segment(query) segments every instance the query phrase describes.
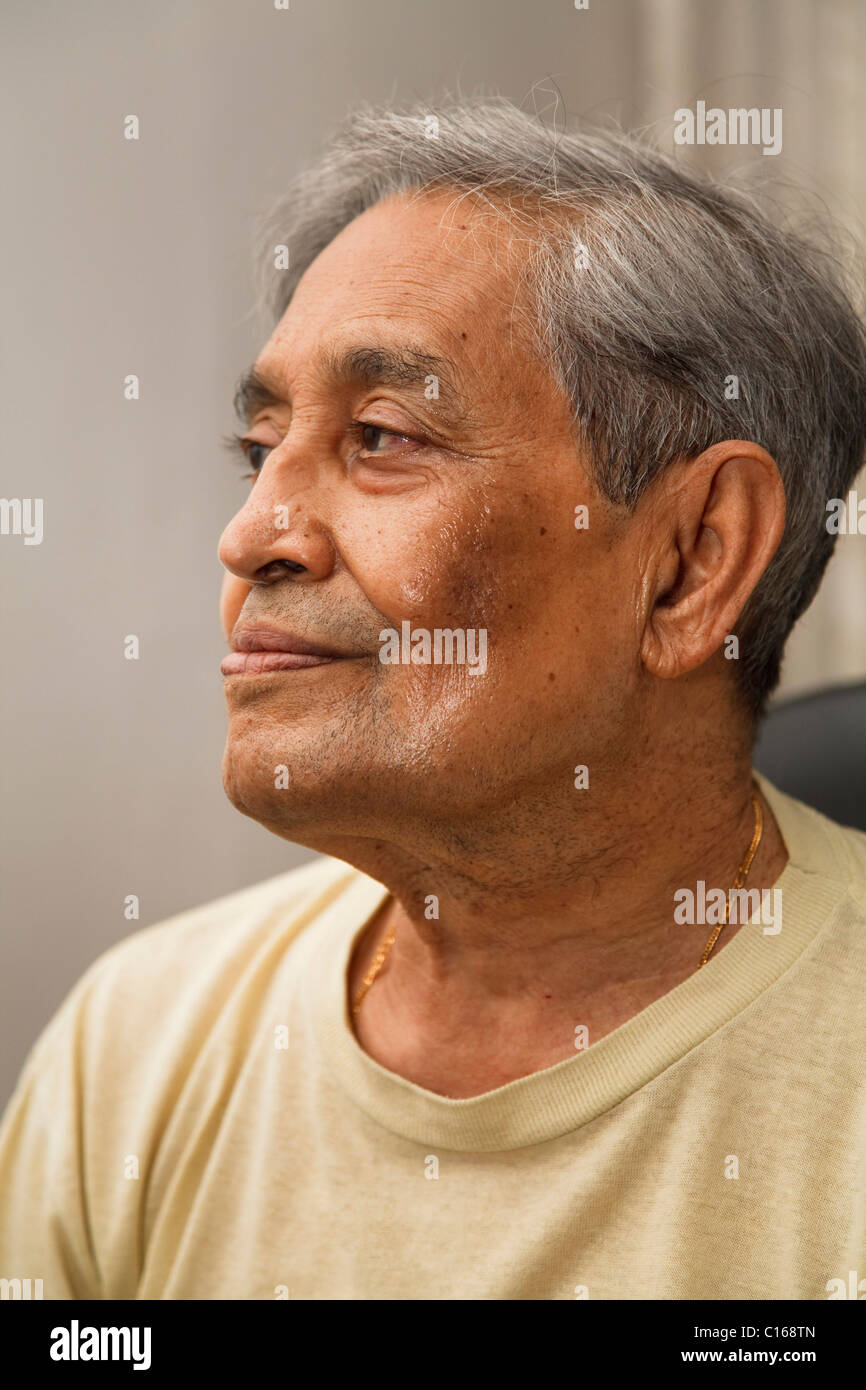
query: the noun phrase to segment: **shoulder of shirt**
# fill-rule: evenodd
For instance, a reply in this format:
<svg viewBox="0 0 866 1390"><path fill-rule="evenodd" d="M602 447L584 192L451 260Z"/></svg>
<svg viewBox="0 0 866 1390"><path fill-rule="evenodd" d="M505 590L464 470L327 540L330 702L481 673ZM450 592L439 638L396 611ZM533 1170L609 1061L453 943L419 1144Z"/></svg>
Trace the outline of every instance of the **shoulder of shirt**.
<svg viewBox="0 0 866 1390"><path fill-rule="evenodd" d="M84 1066L117 1044L121 1036L134 1039L139 1028L150 1036L173 1024L194 1032L213 1023L247 969L276 937L278 950L283 950L362 874L347 863L321 855L313 861L138 930L104 951L81 975L30 1050L23 1071L37 1069L42 1058L56 1048L59 1039L74 1035Z"/></svg>
<svg viewBox="0 0 866 1390"><path fill-rule="evenodd" d="M792 866L804 873L826 878L845 886L848 893L866 916L866 833L856 828L842 825L816 809L782 791L758 773L757 779L767 798L788 847Z"/></svg>

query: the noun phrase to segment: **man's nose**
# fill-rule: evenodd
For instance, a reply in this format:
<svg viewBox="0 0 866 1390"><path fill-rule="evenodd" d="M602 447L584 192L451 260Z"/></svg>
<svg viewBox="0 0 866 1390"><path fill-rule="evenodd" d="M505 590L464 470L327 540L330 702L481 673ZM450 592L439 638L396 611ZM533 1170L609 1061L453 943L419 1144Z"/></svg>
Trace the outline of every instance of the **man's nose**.
<svg viewBox="0 0 866 1390"><path fill-rule="evenodd" d="M258 478L247 501L227 526L220 540L218 552L220 561L229 572L249 584L270 584L289 574L299 580L322 580L332 572L335 560L335 549L328 529L318 512L310 487L293 497L279 481L278 470L273 470L266 476L265 472Z"/></svg>

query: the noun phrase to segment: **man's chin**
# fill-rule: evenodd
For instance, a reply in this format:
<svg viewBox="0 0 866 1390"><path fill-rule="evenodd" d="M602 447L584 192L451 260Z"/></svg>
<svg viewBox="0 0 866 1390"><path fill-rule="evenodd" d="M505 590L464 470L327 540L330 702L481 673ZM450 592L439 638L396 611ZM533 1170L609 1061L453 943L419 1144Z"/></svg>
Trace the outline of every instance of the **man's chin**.
<svg viewBox="0 0 866 1390"><path fill-rule="evenodd" d="M287 751L283 763L275 753L240 747L229 737L222 760L222 780L225 794L236 810L259 823L270 832L295 843L328 853L335 840L357 833L363 814L357 799L348 794L344 769L328 769L317 759L313 765L309 756L292 758Z"/></svg>

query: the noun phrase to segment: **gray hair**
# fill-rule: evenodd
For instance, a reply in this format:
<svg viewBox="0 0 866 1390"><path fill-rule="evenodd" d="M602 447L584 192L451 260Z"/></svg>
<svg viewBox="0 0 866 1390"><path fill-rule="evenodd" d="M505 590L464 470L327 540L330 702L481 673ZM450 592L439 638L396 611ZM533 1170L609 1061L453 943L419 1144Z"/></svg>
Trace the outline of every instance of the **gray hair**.
<svg viewBox="0 0 866 1390"><path fill-rule="evenodd" d="M530 239L525 268L538 344L544 361L573 404L574 434L588 452L594 480L608 500L632 511L649 483L673 460L692 458L722 439L750 439L776 459L786 492L787 512L784 538L738 622L742 658L735 664L745 705L756 722L778 680L786 636L814 596L836 540L826 527L826 503L845 495L863 462L866 439L866 336L834 255L815 240L775 225L754 200L659 152L646 140L614 130L556 131L501 97L391 111L364 106L351 113L317 164L297 177L260 227L260 302L279 320L305 268L354 217L393 194L446 188L478 195L506 217L527 202L537 209L536 235ZM289 246L290 268L274 274L275 245ZM739 396L728 400L725 385L737 377Z"/></svg>

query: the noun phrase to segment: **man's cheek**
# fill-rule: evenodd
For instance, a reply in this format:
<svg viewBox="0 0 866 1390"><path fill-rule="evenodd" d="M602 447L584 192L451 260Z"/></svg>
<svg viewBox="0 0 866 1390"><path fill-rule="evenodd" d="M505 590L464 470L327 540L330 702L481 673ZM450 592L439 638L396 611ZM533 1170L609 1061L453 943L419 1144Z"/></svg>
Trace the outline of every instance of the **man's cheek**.
<svg viewBox="0 0 866 1390"><path fill-rule="evenodd" d="M502 588L502 559L498 542L491 526L479 524L477 517L455 516L431 533L418 535L415 544L401 547L399 561L395 553L388 559L392 579L388 599L384 594L380 609L400 618L437 620L444 624L469 625L489 609L491 600Z"/></svg>
<svg viewBox="0 0 866 1390"><path fill-rule="evenodd" d="M220 617L223 630L228 639L237 621L246 598L252 587L233 575L226 574L223 579L220 600Z"/></svg>
<svg viewBox="0 0 866 1390"><path fill-rule="evenodd" d="M436 610L441 600L443 589L443 567L437 546L430 544L430 538L416 532L408 524L390 546L366 557L363 575L356 571L358 579L370 604L384 617L397 623L405 619L418 621Z"/></svg>

